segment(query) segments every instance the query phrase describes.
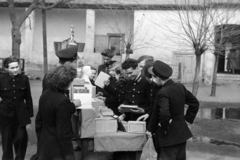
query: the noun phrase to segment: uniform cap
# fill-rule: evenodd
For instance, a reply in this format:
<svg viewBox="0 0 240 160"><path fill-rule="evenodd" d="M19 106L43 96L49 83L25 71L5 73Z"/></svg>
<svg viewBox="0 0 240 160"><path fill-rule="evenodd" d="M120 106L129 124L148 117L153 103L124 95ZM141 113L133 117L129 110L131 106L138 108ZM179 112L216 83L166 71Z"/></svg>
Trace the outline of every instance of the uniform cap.
<svg viewBox="0 0 240 160"><path fill-rule="evenodd" d="M111 58L115 55L115 50L116 48L115 47L111 47L111 49L106 49L102 52L101 53L102 56L105 56Z"/></svg>
<svg viewBox="0 0 240 160"><path fill-rule="evenodd" d="M150 74L155 75L161 78L168 78L172 75L173 71L171 67L167 64L161 61L158 60L154 62L153 67L149 68L148 71Z"/></svg>
<svg viewBox="0 0 240 160"><path fill-rule="evenodd" d="M58 59L66 59L64 60L71 59L76 59L78 55L77 54L78 49L77 44L76 46L72 46L68 48L66 48L56 52L56 56L60 58Z"/></svg>

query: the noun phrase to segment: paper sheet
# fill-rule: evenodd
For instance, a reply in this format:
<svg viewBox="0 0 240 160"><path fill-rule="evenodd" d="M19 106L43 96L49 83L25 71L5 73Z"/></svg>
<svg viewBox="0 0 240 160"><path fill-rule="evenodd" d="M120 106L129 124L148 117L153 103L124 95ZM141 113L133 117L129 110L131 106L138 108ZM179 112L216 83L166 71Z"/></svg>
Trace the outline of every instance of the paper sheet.
<svg viewBox="0 0 240 160"><path fill-rule="evenodd" d="M110 76L110 75L107 74L101 71L99 75L98 76L95 81L95 85L96 85L101 88L105 87L104 86L104 81L108 80Z"/></svg>

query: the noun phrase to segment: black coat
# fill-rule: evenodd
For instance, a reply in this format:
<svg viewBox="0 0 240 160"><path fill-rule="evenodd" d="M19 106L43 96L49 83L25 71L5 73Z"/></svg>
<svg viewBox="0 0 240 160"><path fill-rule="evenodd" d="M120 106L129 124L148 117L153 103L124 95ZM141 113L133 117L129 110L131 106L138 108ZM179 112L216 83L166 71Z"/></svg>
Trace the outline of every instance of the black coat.
<svg viewBox="0 0 240 160"><path fill-rule="evenodd" d="M73 103L69 99L63 91L62 92L54 91L49 89L44 92L40 98L39 103L39 108L38 113L36 119L36 130L38 141L38 149L37 147L38 160L74 160L74 152L72 144L73 133L72 131L71 116L75 111L75 107Z"/></svg>
<svg viewBox="0 0 240 160"><path fill-rule="evenodd" d="M164 147L179 144L183 142L193 136L187 125L186 121L189 123L193 123L194 120L199 108L199 103L197 99L180 83L175 83L171 80L168 80L163 86L158 93L156 101L150 120L147 130L153 133L155 132L158 140L159 146ZM184 109L186 103L189 106L185 115L184 114ZM173 121L169 124L170 119ZM161 126L157 125L160 123Z"/></svg>
<svg viewBox="0 0 240 160"><path fill-rule="evenodd" d="M124 99L126 90L128 89L126 83L127 85L127 81L119 80L120 81L115 81L115 83L113 82L103 88L108 92L110 96L107 96L105 102L105 103L107 107L112 109L114 113L114 114L119 115L123 114L118 111L118 107L122 104ZM113 79L112 81L114 81Z"/></svg>
<svg viewBox="0 0 240 160"><path fill-rule="evenodd" d="M28 77L25 75L19 74L15 77L13 78L7 73L3 74L0 74L0 96L2 100L1 99L0 106L0 123L3 125L7 125L12 118L13 118L15 114L17 114L18 120L20 126L26 126L26 125L31 123L30 118L31 117L33 117L33 105L30 86Z"/></svg>
<svg viewBox="0 0 240 160"><path fill-rule="evenodd" d="M145 113L148 113L151 102L150 96L151 92L151 85L145 78L140 76L135 80L131 81L133 80L128 81L126 85L127 89L124 99L123 104L132 105L136 105L139 107L144 109ZM135 120L140 116L144 114L127 113L127 119L125 120Z"/></svg>

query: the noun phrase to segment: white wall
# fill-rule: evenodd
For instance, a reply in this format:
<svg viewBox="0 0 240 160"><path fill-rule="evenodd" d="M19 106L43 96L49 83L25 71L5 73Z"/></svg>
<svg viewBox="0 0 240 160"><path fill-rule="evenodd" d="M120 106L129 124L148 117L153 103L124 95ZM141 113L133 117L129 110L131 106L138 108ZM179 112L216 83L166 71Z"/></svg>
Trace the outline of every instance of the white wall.
<svg viewBox="0 0 240 160"><path fill-rule="evenodd" d="M74 25L74 37L75 41L82 43L86 42L85 41L85 32L86 14L85 10L81 10L59 9L53 9L55 10L50 10L46 12L47 16L47 38L48 56L48 60L49 64L53 64L57 62L57 57L55 56L54 47L54 41L58 41L60 42L70 37L70 29L71 25ZM41 11L37 10L35 14L36 15L35 20L34 34L33 43L33 51L31 55L31 59L33 63L38 63L43 61L43 55L42 57L43 50L42 29L42 24Z"/></svg>
<svg viewBox="0 0 240 160"><path fill-rule="evenodd" d="M133 28L133 20L134 16L133 15L133 11L128 11L104 10L96 10L95 12L96 16L95 14L96 19L95 34L100 35L107 35L107 33L109 33L126 34L125 38L128 37L131 28L132 30Z"/></svg>

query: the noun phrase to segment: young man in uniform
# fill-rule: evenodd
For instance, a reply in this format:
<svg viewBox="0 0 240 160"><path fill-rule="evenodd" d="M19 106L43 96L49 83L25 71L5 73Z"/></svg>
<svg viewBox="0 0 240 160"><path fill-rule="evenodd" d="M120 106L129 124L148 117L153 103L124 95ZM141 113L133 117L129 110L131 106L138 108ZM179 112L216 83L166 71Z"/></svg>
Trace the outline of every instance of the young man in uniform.
<svg viewBox="0 0 240 160"><path fill-rule="evenodd" d="M19 60L13 57L9 57L4 60L4 66L7 72L8 73L0 74L0 98L2 99L0 103L0 130L2 141L2 147L3 151L2 160L8 160L13 159L13 147L14 145L16 160L24 160L26 152L28 140L28 137L26 129L26 125L30 124L31 122L30 118L33 117L33 105L30 87L29 80L26 75L19 74Z"/></svg>
<svg viewBox="0 0 240 160"><path fill-rule="evenodd" d="M176 83L172 81L169 77L171 76L173 71L171 67L165 63L161 61L154 61L153 67L149 68L149 73L151 73L153 77L153 81L159 86L162 85L162 87L159 91L156 98L156 105L154 105L153 111L147 129L147 135L151 138L152 133L156 133L157 138L160 149L158 152L159 153L159 160L171 159L172 160L186 160L186 143L187 139L191 138L192 134L188 127L187 123L192 124L198 111L199 107L199 103L195 96L184 87L181 83ZM185 104L189 105L185 114L184 115Z"/></svg>
<svg viewBox="0 0 240 160"><path fill-rule="evenodd" d="M151 84L144 78L146 77L142 77L141 71L138 66L138 61L134 59L129 58L123 62L122 67L125 71L126 76L128 76L128 81L126 85L128 85L128 89L125 94L125 98L124 99L123 104L130 105L136 105L139 107L138 108L133 110L132 109L130 113L125 113L121 115L120 119L125 119L126 114L127 115L126 120L137 120L138 117L146 113L150 106L150 100L149 96L151 92Z"/></svg>

